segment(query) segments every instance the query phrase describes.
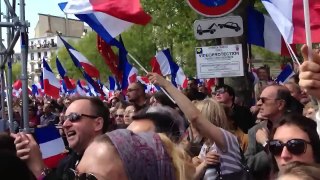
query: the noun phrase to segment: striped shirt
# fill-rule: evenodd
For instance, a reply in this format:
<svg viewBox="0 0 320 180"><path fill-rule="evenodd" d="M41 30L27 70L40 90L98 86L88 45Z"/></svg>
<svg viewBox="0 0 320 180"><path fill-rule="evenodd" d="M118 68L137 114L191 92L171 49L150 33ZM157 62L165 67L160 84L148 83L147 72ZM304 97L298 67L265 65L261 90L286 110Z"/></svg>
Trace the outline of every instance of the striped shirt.
<svg viewBox="0 0 320 180"><path fill-rule="evenodd" d="M226 146L225 145L226 151L224 152L218 148L215 143L210 147L209 151L217 152L220 156L220 165L221 173L224 174L228 174L240 171L242 168L240 151L239 146L239 144L236 136L229 132L221 128L220 128L223 134ZM217 173L215 169L207 169L204 176L203 180L213 180L217 178ZM203 144L203 145L199 154L199 158L204 160L205 158L207 148L208 148L206 144Z"/></svg>

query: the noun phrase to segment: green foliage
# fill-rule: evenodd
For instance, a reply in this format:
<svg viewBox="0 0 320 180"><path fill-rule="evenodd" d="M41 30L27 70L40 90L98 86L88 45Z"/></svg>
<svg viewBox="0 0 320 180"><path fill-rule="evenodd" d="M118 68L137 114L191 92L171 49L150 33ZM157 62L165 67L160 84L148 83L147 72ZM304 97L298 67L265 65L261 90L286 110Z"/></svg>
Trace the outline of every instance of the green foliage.
<svg viewBox="0 0 320 180"><path fill-rule="evenodd" d="M16 81L21 75L21 69L22 67L21 62L17 62L17 63L12 64L12 82Z"/></svg>

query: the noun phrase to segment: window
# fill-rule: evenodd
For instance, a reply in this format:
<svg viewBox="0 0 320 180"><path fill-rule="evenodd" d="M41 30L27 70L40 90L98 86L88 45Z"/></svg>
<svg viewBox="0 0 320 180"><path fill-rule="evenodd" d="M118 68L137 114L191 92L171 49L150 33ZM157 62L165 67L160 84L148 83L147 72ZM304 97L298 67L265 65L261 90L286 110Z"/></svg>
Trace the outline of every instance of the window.
<svg viewBox="0 0 320 180"><path fill-rule="evenodd" d="M44 56L46 59L47 55L47 51L44 52Z"/></svg>
<svg viewBox="0 0 320 180"><path fill-rule="evenodd" d="M30 55L30 59L33 60L34 60L34 53L31 53Z"/></svg>
<svg viewBox="0 0 320 180"><path fill-rule="evenodd" d="M41 52L36 53L38 54L38 59L41 60Z"/></svg>
<svg viewBox="0 0 320 180"><path fill-rule="evenodd" d="M41 63L38 63L38 69L41 69Z"/></svg>
<svg viewBox="0 0 320 180"><path fill-rule="evenodd" d="M55 47L55 44L54 39L51 39L51 47Z"/></svg>
<svg viewBox="0 0 320 180"><path fill-rule="evenodd" d="M32 63L30 64L31 68L31 72L34 72L34 64Z"/></svg>

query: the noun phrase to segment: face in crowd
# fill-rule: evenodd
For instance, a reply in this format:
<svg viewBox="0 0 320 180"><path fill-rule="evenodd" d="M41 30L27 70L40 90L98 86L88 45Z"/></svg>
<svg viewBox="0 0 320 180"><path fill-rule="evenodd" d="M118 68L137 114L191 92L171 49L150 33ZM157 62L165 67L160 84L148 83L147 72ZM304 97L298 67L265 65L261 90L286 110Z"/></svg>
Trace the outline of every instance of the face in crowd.
<svg viewBox="0 0 320 180"><path fill-rule="evenodd" d="M275 128L272 140L270 140L269 145L269 149L271 153L275 158L278 166L280 170L286 165L292 162L300 162L308 164L319 163L320 159L319 155L316 151L320 150L320 143L319 136L316 130L317 125L313 120L305 117L299 114L288 114L283 117L280 121L278 126Z"/></svg>
<svg viewBox="0 0 320 180"><path fill-rule="evenodd" d="M260 70L259 68L257 74L260 81L268 81L269 74L268 73L266 69L261 68Z"/></svg>
<svg viewBox="0 0 320 180"><path fill-rule="evenodd" d="M127 95L129 102L135 103L137 101L144 95L144 89L142 89L142 87L136 83L131 83L133 84L130 84L127 90Z"/></svg>
<svg viewBox="0 0 320 180"><path fill-rule="evenodd" d="M127 106L124 113L124 124L128 125L131 124L132 120L132 116L134 115L135 110L134 106L130 105L131 106Z"/></svg>
<svg viewBox="0 0 320 180"><path fill-rule="evenodd" d="M71 103L67 109L64 116L63 121L63 129L67 139L70 148L79 153L83 153L85 149L99 133L101 133L103 126L103 118L97 116L92 108L91 102L87 99L80 99Z"/></svg>
<svg viewBox="0 0 320 180"><path fill-rule="evenodd" d="M117 109L115 115L115 121L117 125L124 124L124 117L125 109L120 108L122 109Z"/></svg>
<svg viewBox="0 0 320 180"><path fill-rule="evenodd" d="M281 99L280 100L277 96L279 88L278 86L270 86L268 87L267 87L263 90L257 103L257 107L258 105L260 108L259 113L261 116L269 119L272 120L276 117L277 117L281 114L285 107L285 101Z"/></svg>
<svg viewBox="0 0 320 180"><path fill-rule="evenodd" d="M231 102L232 102L233 96L230 95L226 90L227 89L221 88L218 89L214 92L211 94L213 95L215 100L216 100L220 103L227 104Z"/></svg>

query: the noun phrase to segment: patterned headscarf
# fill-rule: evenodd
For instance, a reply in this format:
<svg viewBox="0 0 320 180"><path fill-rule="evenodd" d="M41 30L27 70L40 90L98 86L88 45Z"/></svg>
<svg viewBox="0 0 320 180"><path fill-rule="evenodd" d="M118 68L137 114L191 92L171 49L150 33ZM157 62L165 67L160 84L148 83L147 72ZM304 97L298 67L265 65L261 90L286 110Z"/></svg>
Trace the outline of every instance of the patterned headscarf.
<svg viewBox="0 0 320 180"><path fill-rule="evenodd" d="M151 132L136 133L136 134L129 130L125 129L120 129L107 133L107 135L110 139L117 150L124 165L125 170L127 174L129 180L174 180L175 178L174 167L171 159L167 153L158 134Z"/></svg>

